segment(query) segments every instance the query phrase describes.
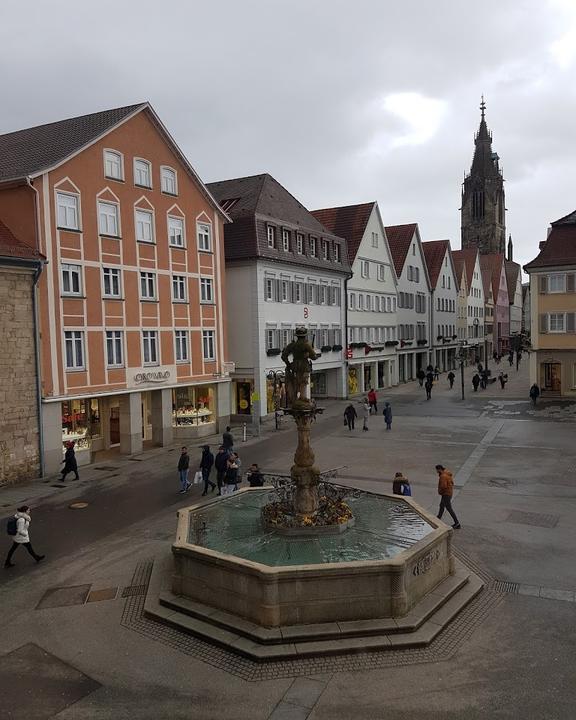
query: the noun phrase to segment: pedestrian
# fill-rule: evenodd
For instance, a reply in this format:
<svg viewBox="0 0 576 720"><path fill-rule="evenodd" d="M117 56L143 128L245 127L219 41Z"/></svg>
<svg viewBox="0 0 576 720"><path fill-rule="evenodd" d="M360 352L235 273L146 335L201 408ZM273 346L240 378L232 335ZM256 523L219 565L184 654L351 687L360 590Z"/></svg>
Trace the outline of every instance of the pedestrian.
<svg viewBox="0 0 576 720"><path fill-rule="evenodd" d="M419 382L420 387L422 387L426 376L424 371L421 368L417 371L416 376Z"/></svg>
<svg viewBox="0 0 576 720"><path fill-rule="evenodd" d="M344 412L344 424L347 425L350 431L354 430L355 424L355 419L357 418L357 414L355 409L353 405L349 404L346 408Z"/></svg>
<svg viewBox="0 0 576 720"><path fill-rule="evenodd" d="M383 412L384 420L386 424L386 429L387 431L391 430L392 420L392 410L391 406L389 402L385 402L385 404Z"/></svg>
<svg viewBox="0 0 576 720"><path fill-rule="evenodd" d="M510 351L509 356L508 358L510 367L512 367L514 362L514 355L513 351Z"/></svg>
<svg viewBox="0 0 576 720"><path fill-rule="evenodd" d="M377 406L377 395L374 389L370 388L368 395L368 400L371 411L374 410L374 414L377 414L378 409Z"/></svg>
<svg viewBox="0 0 576 720"><path fill-rule="evenodd" d="M362 431L368 431L368 418L370 415L370 405L367 398L365 398L362 404L362 410L363 426Z"/></svg>
<svg viewBox="0 0 576 720"><path fill-rule="evenodd" d="M234 445L234 438L231 432L230 426L227 426L225 432L223 433L223 437L222 444L228 454L232 453Z"/></svg>
<svg viewBox="0 0 576 720"><path fill-rule="evenodd" d="M258 464L253 463L250 468L247 474L247 477L250 487L262 487L264 484L264 478L259 468Z"/></svg>
<svg viewBox="0 0 576 720"><path fill-rule="evenodd" d="M434 380L436 380L436 382L439 378L440 371L438 367L439 366L435 366L434 371Z"/></svg>
<svg viewBox="0 0 576 720"><path fill-rule="evenodd" d="M428 377L425 384L425 388L427 400L431 400L431 393L433 385L433 382Z"/></svg>
<svg viewBox="0 0 576 720"><path fill-rule="evenodd" d="M238 490L238 475L239 469L233 456L229 456L227 460L227 467L224 481L225 485L224 490L224 494L229 494Z"/></svg>
<svg viewBox="0 0 576 720"><path fill-rule="evenodd" d="M534 406L536 406L537 400L540 394L540 390L539 386L535 383L531 386L529 393L529 395L531 399Z"/></svg>
<svg viewBox="0 0 576 720"><path fill-rule="evenodd" d="M499 380L501 385L501 389L503 390L508 380L508 376L502 372L501 371L498 378Z"/></svg>
<svg viewBox="0 0 576 720"><path fill-rule="evenodd" d="M209 444L202 446L202 454L199 467L202 473L203 484L203 489L202 496L207 495L208 489L210 485L212 493L216 487L216 483L210 481L210 476L211 470L214 464L214 455L211 453Z"/></svg>
<svg viewBox="0 0 576 720"><path fill-rule="evenodd" d="M499 358L497 351L494 351L493 354L493 359L496 364L498 363L498 356Z"/></svg>
<svg viewBox="0 0 576 720"><path fill-rule="evenodd" d="M435 467L439 477L438 484L438 493L441 497L439 511L437 516L440 520L445 509L447 510L454 522L452 527L455 529L461 529L461 526L451 504L453 493L454 484L452 472L448 470L443 466L439 464L435 466Z"/></svg>
<svg viewBox="0 0 576 720"><path fill-rule="evenodd" d="M189 464L190 460L186 446L181 448L181 454L178 463L178 470L181 487L180 494L184 493L190 488L191 484L188 480L189 468Z"/></svg>
<svg viewBox="0 0 576 720"><path fill-rule="evenodd" d="M220 446L216 455L214 462L216 470L218 493L218 495L222 495L222 488L227 468L228 454L225 449L224 446Z"/></svg>
<svg viewBox="0 0 576 720"><path fill-rule="evenodd" d="M479 384L480 384L480 377L477 372L472 376L472 381L474 392L477 392Z"/></svg>
<svg viewBox="0 0 576 720"><path fill-rule="evenodd" d="M79 480L77 464L74 447L76 442L71 441L67 443L67 447L63 461L64 467L61 472L61 476L60 480L64 481L68 473L73 472L75 475L74 480Z"/></svg>
<svg viewBox="0 0 576 720"><path fill-rule="evenodd" d="M31 511L29 506L25 505L18 508L13 518L8 522L8 532L13 538L12 545L7 555L4 566L6 568L13 567L12 558L15 552L20 545L24 545L29 553L37 563L41 562L45 557L45 555L39 555L34 551L29 538L29 527L31 520Z"/></svg>
<svg viewBox="0 0 576 720"><path fill-rule="evenodd" d="M239 471L240 471L242 464L242 462L238 454L239 453L233 452L231 456Z"/></svg>
<svg viewBox="0 0 576 720"><path fill-rule="evenodd" d="M477 364L478 373L481 375L484 369L482 364L483 363L479 362Z"/></svg>
<svg viewBox="0 0 576 720"><path fill-rule="evenodd" d="M455 379L455 375L453 371L450 371L446 378L448 379L450 386L450 390L451 388L452 390Z"/></svg>
<svg viewBox="0 0 576 720"><path fill-rule="evenodd" d="M485 368L481 374L480 381L480 386L482 389L486 389L488 384L488 372Z"/></svg>
<svg viewBox="0 0 576 720"><path fill-rule="evenodd" d="M517 372L519 370L519 366L522 358L522 353L519 351L517 351L516 356L516 368Z"/></svg>
<svg viewBox="0 0 576 720"><path fill-rule="evenodd" d="M396 472L393 482L392 489L392 493L396 495L404 495L404 489L406 484L410 485L409 484L408 479L403 476L402 472Z"/></svg>

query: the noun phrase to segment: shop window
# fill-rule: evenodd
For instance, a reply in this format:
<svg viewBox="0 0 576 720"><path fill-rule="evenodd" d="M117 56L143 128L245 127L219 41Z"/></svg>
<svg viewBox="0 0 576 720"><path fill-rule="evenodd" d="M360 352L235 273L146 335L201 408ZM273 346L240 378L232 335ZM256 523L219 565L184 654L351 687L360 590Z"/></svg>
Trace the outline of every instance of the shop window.
<svg viewBox="0 0 576 720"><path fill-rule="evenodd" d="M99 399L80 399L76 400L62 402L62 439L64 446L69 442L74 441L76 450L90 449L92 437L100 436L101 432L100 412Z"/></svg>
<svg viewBox="0 0 576 720"><path fill-rule="evenodd" d="M174 426L192 426L215 422L215 393L214 386L210 385L180 387L173 389L172 393L173 411L172 415Z"/></svg>

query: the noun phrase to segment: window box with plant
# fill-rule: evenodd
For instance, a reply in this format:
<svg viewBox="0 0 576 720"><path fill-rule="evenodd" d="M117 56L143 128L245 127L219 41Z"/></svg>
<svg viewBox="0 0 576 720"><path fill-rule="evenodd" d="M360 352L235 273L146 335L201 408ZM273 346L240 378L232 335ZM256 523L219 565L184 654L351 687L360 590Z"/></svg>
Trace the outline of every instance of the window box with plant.
<svg viewBox="0 0 576 720"><path fill-rule="evenodd" d="M332 347L332 351L337 352L342 350L343 348L344 347L340 344L334 344Z"/></svg>
<svg viewBox="0 0 576 720"><path fill-rule="evenodd" d="M385 347L394 347L398 345L400 341L394 340L391 341L386 341L385 343Z"/></svg>
<svg viewBox="0 0 576 720"><path fill-rule="evenodd" d="M281 349L279 348L270 348L266 350L266 354L269 356L276 356L280 354L281 353Z"/></svg>
<svg viewBox="0 0 576 720"><path fill-rule="evenodd" d="M417 345L422 346L427 344L427 340L425 339L419 339L421 340L417 340Z"/></svg>
<svg viewBox="0 0 576 720"><path fill-rule="evenodd" d="M366 342L352 342L354 343L350 343L350 347L358 349L365 348L367 344Z"/></svg>
<svg viewBox="0 0 576 720"><path fill-rule="evenodd" d="M321 352L331 352L332 350L332 346L330 345L324 345L322 346L321 347Z"/></svg>

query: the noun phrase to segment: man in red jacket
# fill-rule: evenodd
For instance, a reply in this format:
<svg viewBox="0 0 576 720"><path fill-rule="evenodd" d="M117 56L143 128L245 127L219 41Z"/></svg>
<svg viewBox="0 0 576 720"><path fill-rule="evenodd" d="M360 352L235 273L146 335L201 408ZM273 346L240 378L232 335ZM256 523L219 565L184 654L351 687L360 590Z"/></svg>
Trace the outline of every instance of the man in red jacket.
<svg viewBox="0 0 576 720"><path fill-rule="evenodd" d="M442 517L444 510L447 510L454 522L452 527L455 529L461 529L461 526L451 504L453 493L454 484L452 472L448 470L440 464L435 466L437 472L439 477L438 484L438 493L441 497L438 515L436 516L440 519Z"/></svg>

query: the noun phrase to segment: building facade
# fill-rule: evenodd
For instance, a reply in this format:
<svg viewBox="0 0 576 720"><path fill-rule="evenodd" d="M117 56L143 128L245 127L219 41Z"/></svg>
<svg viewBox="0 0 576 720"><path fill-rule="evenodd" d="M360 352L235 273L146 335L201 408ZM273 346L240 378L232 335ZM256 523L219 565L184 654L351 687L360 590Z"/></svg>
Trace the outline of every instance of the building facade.
<svg viewBox="0 0 576 720"><path fill-rule="evenodd" d="M346 241L330 232L300 203L269 174L209 183L208 188L234 221L225 227L226 277L228 301L228 333L230 352L235 362L232 385L232 413L236 418L255 421L285 404L282 377L285 366L280 356L282 349L293 339L295 329L300 326L308 327L309 335L321 357L314 362L311 383L311 397L346 397L344 352L345 304L345 282L350 275Z"/></svg>
<svg viewBox="0 0 576 720"><path fill-rule="evenodd" d="M486 273L490 279L493 305L492 341L493 351L503 355L508 351L510 344L510 313L508 287L506 277L504 256L500 254L481 255L481 264L482 274Z"/></svg>
<svg viewBox="0 0 576 720"><path fill-rule="evenodd" d="M431 364L442 372L454 369L456 365L456 353L458 342L457 326L458 322L458 281L456 269L454 265L449 240L444 240L422 242L431 288L430 306L431 318Z"/></svg>
<svg viewBox="0 0 576 720"><path fill-rule="evenodd" d="M79 462L90 462L99 451L112 449L129 454L139 453L145 443L164 445L178 439L214 433L229 420L229 382L226 361L223 225L227 217L206 189L149 104L143 103L0 136L0 215L44 254L49 264L39 283L42 396L42 432L46 473L60 469L64 444L75 441Z"/></svg>
<svg viewBox="0 0 576 720"><path fill-rule="evenodd" d="M522 331L523 319L523 304L521 274L521 267L516 263L505 260L505 270L509 301L509 329L510 337L519 337Z"/></svg>
<svg viewBox="0 0 576 720"><path fill-rule="evenodd" d="M385 228L398 282L397 320L398 324L397 334L399 343L396 347L398 363L398 382L406 382L415 378L418 370L425 369L431 361L430 352L431 325L430 302L430 283L419 231L417 223L389 226Z"/></svg>
<svg viewBox="0 0 576 720"><path fill-rule="evenodd" d="M397 279L377 202L313 211L314 216L335 235L346 238L349 258L352 269L352 275L347 284L348 307L347 320L347 389L349 395L368 392L369 388L380 389L398 384L398 374L396 357L397 333L396 303L397 299Z"/></svg>
<svg viewBox="0 0 576 720"><path fill-rule="evenodd" d="M483 288L484 300L484 317L485 349L486 347L485 359L488 360L492 357L494 352L498 352L497 342L497 338L495 334L495 300L493 292L492 277L492 266L488 256L484 256L480 255L479 258Z"/></svg>
<svg viewBox="0 0 576 720"><path fill-rule="evenodd" d="M36 326L37 282L44 265L43 258L36 249L18 240L7 226L0 220L0 338L0 403L2 410L0 417L0 485L20 482L41 476L39 379L38 372L38 338Z"/></svg>
<svg viewBox="0 0 576 720"><path fill-rule="evenodd" d="M452 254L457 268L461 268L465 279L466 292L462 292L462 286L459 294L461 313L459 338L469 346L466 354L468 362L475 362L477 358L483 363L492 356L491 340L487 339L485 324L485 311L486 305L483 280L479 254L477 248L472 248L465 250L457 251Z"/></svg>
<svg viewBox="0 0 576 720"><path fill-rule="evenodd" d="M547 239L540 243L539 255L524 267L530 278L531 322L530 382L538 384L543 396L576 397L576 211L552 223Z"/></svg>

